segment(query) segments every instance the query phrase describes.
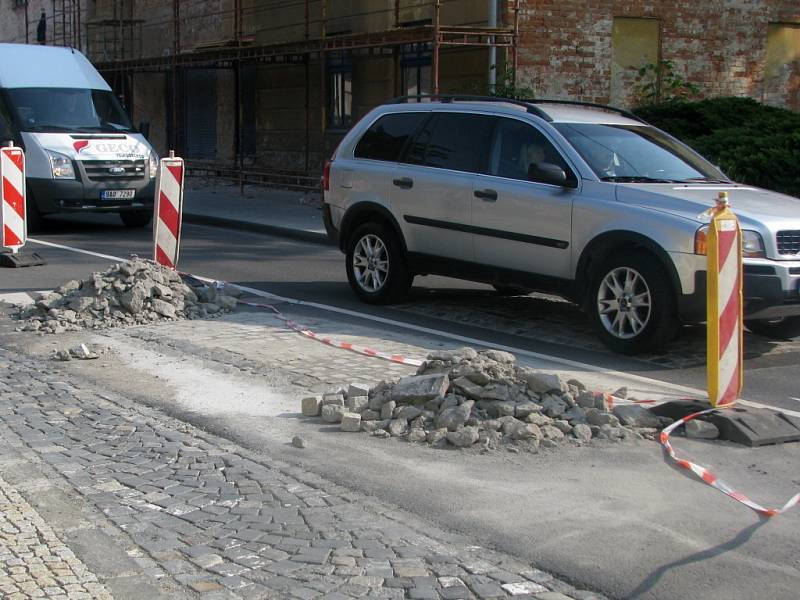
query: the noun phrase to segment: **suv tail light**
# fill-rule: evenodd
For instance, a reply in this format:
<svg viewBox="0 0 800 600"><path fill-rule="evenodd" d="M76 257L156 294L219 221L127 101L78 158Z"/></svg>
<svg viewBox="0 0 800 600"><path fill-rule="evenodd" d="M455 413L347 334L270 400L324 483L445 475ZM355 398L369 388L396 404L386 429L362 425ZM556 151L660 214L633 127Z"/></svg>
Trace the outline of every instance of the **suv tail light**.
<svg viewBox="0 0 800 600"><path fill-rule="evenodd" d="M328 160L325 164L322 175L321 180L322 187L323 191L329 191L330 183L330 172L332 161Z"/></svg>

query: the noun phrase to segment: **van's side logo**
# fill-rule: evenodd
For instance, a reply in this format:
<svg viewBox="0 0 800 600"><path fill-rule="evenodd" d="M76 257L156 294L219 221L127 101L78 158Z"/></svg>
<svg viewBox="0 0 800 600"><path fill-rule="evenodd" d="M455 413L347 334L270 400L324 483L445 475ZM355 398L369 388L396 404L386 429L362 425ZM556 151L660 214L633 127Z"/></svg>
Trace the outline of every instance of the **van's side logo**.
<svg viewBox="0 0 800 600"><path fill-rule="evenodd" d="M89 141L85 140L80 140L73 143L73 146L76 152L76 153L80 153L83 149L87 147L89 143Z"/></svg>

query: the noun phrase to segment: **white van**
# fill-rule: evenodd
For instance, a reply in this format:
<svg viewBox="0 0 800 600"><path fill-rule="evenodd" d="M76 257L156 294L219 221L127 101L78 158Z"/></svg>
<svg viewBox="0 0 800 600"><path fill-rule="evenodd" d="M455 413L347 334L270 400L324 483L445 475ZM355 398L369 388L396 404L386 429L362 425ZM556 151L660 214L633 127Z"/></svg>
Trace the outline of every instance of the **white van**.
<svg viewBox="0 0 800 600"><path fill-rule="evenodd" d="M53 213L118 212L125 226L144 227L152 218L158 157L143 135L134 129L128 116L106 82L82 53L72 48L16 44L0 44L0 140L5 146L10 139L24 149L26 158L28 228L31 232L40 226L42 215Z"/></svg>

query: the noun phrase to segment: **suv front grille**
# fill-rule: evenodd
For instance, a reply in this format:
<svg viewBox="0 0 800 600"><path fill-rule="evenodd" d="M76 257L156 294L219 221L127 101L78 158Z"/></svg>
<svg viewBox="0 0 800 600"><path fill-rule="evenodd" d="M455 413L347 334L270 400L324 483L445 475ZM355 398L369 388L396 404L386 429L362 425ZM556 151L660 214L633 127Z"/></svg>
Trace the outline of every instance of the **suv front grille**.
<svg viewBox="0 0 800 600"><path fill-rule="evenodd" d="M778 252L782 255L795 255L800 253L800 230L787 230L783 231L779 231L776 236Z"/></svg>
<svg viewBox="0 0 800 600"><path fill-rule="evenodd" d="M91 181L119 181L140 179L145 177L145 160L84 160L82 163L87 176Z"/></svg>

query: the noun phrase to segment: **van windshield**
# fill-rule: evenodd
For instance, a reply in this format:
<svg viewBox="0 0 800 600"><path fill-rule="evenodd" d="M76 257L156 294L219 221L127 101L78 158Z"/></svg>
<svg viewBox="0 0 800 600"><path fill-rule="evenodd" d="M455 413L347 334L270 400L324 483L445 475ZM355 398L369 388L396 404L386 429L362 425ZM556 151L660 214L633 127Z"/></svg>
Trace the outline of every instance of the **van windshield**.
<svg viewBox="0 0 800 600"><path fill-rule="evenodd" d="M33 132L95 131L106 133L132 131L132 123L111 91L64 88L12 88L6 90L8 100L19 130Z"/></svg>

